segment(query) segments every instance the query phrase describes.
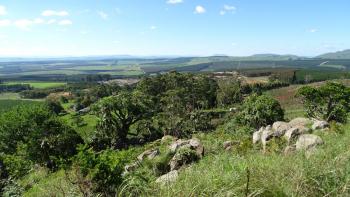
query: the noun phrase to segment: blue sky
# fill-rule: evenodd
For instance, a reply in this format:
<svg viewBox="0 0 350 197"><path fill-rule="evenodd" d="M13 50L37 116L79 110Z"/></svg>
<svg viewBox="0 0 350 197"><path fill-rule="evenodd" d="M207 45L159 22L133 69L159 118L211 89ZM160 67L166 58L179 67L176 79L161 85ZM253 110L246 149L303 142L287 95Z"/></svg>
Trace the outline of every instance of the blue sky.
<svg viewBox="0 0 350 197"><path fill-rule="evenodd" d="M263 53L293 54L309 56L317 55L322 53L350 48L350 23L349 0L0 0L0 56L66 56L127 54L134 55L180 55L184 56L197 55L203 56L221 54L239 56Z"/></svg>

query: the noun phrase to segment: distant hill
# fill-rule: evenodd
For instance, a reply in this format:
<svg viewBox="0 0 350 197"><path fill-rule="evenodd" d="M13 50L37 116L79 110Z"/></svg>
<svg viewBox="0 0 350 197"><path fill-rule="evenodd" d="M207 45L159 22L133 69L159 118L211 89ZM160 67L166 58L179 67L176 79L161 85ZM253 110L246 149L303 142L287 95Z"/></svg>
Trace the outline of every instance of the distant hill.
<svg viewBox="0 0 350 197"><path fill-rule="evenodd" d="M244 61L278 61L289 60L293 60L304 59L304 57L300 57L295 55L288 55L270 54L257 54L253 55L244 57L234 57L235 60Z"/></svg>
<svg viewBox="0 0 350 197"><path fill-rule="evenodd" d="M350 59L350 49L342 51L340 51L331 53L327 53L316 57L316 58L329 59Z"/></svg>

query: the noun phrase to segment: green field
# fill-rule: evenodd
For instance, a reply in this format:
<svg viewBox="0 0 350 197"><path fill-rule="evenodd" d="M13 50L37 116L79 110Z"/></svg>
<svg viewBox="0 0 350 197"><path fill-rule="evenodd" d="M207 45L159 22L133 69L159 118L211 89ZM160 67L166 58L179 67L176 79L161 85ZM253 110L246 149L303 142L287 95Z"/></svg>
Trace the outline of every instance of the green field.
<svg viewBox="0 0 350 197"><path fill-rule="evenodd" d="M28 81L12 81L5 83L10 85L17 84L28 84L34 88L36 89L40 89L51 88L58 87L66 85L66 83L62 82L44 82Z"/></svg>
<svg viewBox="0 0 350 197"><path fill-rule="evenodd" d="M13 107L20 105L29 105L34 103L38 103L39 101L22 100L14 100L12 99L8 100L4 99L0 99L0 113L10 109Z"/></svg>

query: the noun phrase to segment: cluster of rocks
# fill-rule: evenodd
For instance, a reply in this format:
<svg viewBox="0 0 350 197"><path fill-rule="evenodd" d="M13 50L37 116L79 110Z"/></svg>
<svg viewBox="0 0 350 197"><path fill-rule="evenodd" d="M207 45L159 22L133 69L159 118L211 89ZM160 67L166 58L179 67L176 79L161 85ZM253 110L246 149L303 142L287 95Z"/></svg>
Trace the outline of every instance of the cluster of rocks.
<svg viewBox="0 0 350 197"><path fill-rule="evenodd" d="M183 167L197 160L202 158L204 155L204 148L202 144L198 138L194 138L187 140L181 139L177 139L171 136L165 136L161 139L161 143L171 143L168 147L168 151L173 155L171 159L168 164L170 170L168 173L161 176L156 180L157 183L164 184L170 183L176 181L178 174L178 170ZM137 161L129 165L126 165L125 168L124 175L138 168L142 162L146 159L150 160L154 159L161 154L159 149L151 149L143 152L137 157Z"/></svg>
<svg viewBox="0 0 350 197"><path fill-rule="evenodd" d="M305 118L295 118L289 122L285 122L281 121L275 122L272 126L270 125L265 127L261 127L258 131L254 132L253 137L253 143L255 144L259 142L262 144L264 151L266 150L266 147L270 140L274 138L284 138L288 142L288 146L286 147L285 152L287 153L294 150L304 150L308 151L315 148L317 146L323 144L322 139L318 136L310 133L314 130L324 130L329 128L328 122L324 121L316 120L312 120ZM296 144L291 144L296 141ZM311 129L309 128L311 125Z"/></svg>

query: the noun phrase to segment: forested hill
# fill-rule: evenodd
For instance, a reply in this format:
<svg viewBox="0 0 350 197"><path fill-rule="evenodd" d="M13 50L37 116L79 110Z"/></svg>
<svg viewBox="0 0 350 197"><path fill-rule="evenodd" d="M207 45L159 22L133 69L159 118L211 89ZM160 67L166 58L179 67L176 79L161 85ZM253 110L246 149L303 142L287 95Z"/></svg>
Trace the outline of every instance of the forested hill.
<svg viewBox="0 0 350 197"><path fill-rule="evenodd" d="M318 56L317 57L317 58L328 59L350 59L350 49L347 50L339 51L338 52L328 53Z"/></svg>

